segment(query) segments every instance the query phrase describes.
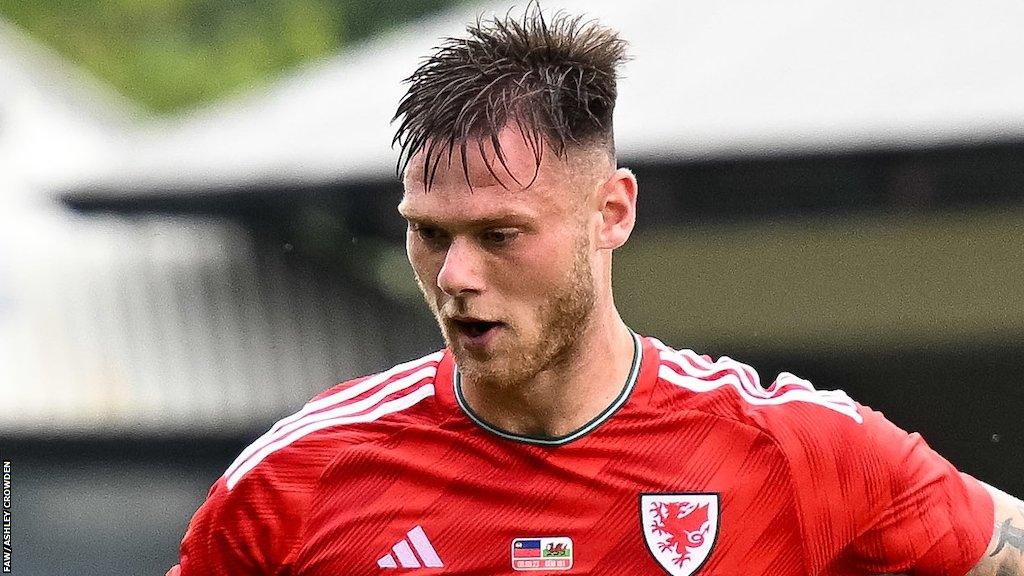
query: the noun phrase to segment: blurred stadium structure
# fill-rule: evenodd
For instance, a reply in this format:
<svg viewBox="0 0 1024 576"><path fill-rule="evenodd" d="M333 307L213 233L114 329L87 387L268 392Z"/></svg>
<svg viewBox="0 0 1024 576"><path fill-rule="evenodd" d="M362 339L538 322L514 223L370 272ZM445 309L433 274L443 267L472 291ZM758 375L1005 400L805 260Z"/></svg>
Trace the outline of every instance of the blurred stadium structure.
<svg viewBox="0 0 1024 576"><path fill-rule="evenodd" d="M18 561L27 573L153 573L173 563L177 539L208 486L247 440L333 382L377 369L440 345L404 260L389 119L402 92L400 81L441 36L456 35L479 12L506 12L507 3L468 7L395 31L288 77L275 87L171 120L143 122L132 106L94 85L9 28L0 26L0 329L0 439L22 469ZM883 410L899 425L922 432L937 449L968 472L1022 495L1024 330L1024 76L1013 72L1024 49L1024 6L1006 0L984 4L907 2L632 3L567 1L545 6L595 16L619 29L633 45L616 117L620 158L641 180L640 228L617 262L619 308L634 328L680 346L752 362L768 380L784 368Z"/></svg>

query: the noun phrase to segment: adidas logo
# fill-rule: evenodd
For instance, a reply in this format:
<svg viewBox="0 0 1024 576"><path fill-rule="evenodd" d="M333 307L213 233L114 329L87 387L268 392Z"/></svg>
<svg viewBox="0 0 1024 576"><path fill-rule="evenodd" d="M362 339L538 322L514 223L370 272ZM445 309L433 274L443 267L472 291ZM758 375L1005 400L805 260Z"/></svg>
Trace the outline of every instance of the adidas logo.
<svg viewBox="0 0 1024 576"><path fill-rule="evenodd" d="M444 565L421 527L417 526L407 532L406 537L392 547L392 552L385 555L377 561L379 567L384 569L434 567L443 567Z"/></svg>

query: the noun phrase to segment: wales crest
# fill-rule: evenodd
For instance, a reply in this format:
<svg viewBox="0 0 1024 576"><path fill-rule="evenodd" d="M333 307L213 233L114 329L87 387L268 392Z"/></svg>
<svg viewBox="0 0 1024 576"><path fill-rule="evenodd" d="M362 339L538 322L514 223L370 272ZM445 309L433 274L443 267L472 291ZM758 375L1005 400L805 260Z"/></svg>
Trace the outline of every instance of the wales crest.
<svg viewBox="0 0 1024 576"><path fill-rule="evenodd" d="M666 572L674 576L689 576L697 573L706 562L716 542L719 523L719 495L712 493L678 494L642 494L640 498L640 517L646 545L653 556Z"/></svg>

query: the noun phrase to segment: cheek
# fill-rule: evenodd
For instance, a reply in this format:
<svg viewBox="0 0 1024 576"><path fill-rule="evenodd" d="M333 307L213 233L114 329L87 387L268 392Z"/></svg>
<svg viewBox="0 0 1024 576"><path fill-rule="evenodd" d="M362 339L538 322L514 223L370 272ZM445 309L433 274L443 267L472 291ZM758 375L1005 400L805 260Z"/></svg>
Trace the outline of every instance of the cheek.
<svg viewBox="0 0 1024 576"><path fill-rule="evenodd" d="M408 260L418 280L424 285L428 287L436 287L436 279L440 271L441 263L441 258L431 251L427 249L413 239L407 237L406 247Z"/></svg>
<svg viewBox="0 0 1024 576"><path fill-rule="evenodd" d="M518 293L541 299L548 293L559 290L571 275L573 269L575 254L570 240L563 241L539 242L525 249L518 251L515 257L501 264L502 273L506 278L506 283Z"/></svg>

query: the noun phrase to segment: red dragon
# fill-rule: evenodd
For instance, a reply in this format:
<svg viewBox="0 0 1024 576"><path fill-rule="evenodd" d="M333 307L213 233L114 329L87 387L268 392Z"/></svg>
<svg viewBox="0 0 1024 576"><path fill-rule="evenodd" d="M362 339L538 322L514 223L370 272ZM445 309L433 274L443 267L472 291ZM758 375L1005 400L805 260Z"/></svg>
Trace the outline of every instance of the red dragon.
<svg viewBox="0 0 1024 576"><path fill-rule="evenodd" d="M567 556L567 547L565 543L554 544L549 542L545 551L545 556Z"/></svg>
<svg viewBox="0 0 1024 576"><path fill-rule="evenodd" d="M685 502L681 503L672 502L666 503L654 502L651 509L655 517L651 526L653 533L669 536L658 543L661 551L670 551L677 556L672 561L679 566L682 566L691 559L689 549L702 546L710 526L709 522L708 503L697 505Z"/></svg>

